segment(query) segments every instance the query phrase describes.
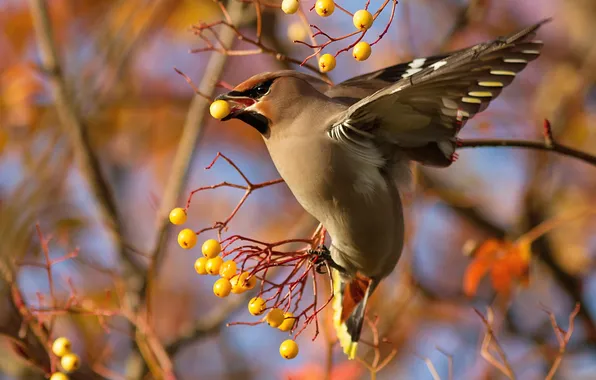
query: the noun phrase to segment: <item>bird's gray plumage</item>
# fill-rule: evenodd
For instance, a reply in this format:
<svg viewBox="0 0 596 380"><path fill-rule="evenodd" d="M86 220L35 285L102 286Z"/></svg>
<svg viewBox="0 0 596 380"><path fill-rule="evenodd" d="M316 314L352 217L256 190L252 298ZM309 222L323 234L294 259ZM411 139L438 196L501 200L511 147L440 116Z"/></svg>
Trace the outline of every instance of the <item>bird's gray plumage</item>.
<svg viewBox="0 0 596 380"><path fill-rule="evenodd" d="M530 40L534 33L546 20L509 36L447 54L418 59L350 79L334 86L329 86L318 78L288 70L254 76L220 98L232 102L232 114L227 118L238 117L257 128L262 134L275 166L300 204L326 227L331 238L331 257L343 270L342 282L348 283L359 274L370 279L364 302L381 279L390 274L398 262L403 247L404 225L400 189L407 184L409 161L442 167L450 166L456 146L456 135L469 119L486 108L529 62L537 58L543 42ZM357 342L361 330L365 304L359 304L347 322L349 335Z"/></svg>

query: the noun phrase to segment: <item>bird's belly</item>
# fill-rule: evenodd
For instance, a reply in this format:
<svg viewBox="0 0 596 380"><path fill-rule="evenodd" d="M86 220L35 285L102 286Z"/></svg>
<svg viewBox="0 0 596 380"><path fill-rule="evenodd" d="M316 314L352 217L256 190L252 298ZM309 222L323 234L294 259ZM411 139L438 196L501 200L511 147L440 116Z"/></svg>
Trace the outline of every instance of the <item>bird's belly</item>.
<svg viewBox="0 0 596 380"><path fill-rule="evenodd" d="M287 150L277 153L285 155L282 161L276 160L275 153L271 152L275 165L301 206L323 224L329 233L332 245L331 250L334 260L350 272L358 271L367 276L385 276L393 270L401 252L403 236L402 209L397 190L384 178L376 167L367 166L333 149L313 150L311 146L305 145L298 151L294 152ZM295 157L294 161L288 163L287 154ZM293 148L298 146L294 140Z"/></svg>
<svg viewBox="0 0 596 380"><path fill-rule="evenodd" d="M335 209L330 212L322 223L327 227L332 241L332 256L335 261L350 272L359 272L369 277L383 277L389 274L394 268L401 253L403 238L403 229L401 209L400 205L395 205L392 199L380 196L372 202L367 202L367 199L354 199L361 204L355 207L353 201L346 205L339 204Z"/></svg>

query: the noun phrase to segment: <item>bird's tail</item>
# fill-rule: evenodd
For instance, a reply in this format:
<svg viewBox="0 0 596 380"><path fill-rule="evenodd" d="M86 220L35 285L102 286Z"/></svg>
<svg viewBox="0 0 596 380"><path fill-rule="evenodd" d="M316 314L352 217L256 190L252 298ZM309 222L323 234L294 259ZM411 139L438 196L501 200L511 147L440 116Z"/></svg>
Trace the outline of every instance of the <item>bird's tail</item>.
<svg viewBox="0 0 596 380"><path fill-rule="evenodd" d="M333 321L341 347L350 360L354 359L356 355L357 346L362 330L365 315L366 307L369 297L376 287L377 282L372 279L358 275L349 282L341 278L338 271L333 270L334 297L333 304L334 315L333 316Z"/></svg>

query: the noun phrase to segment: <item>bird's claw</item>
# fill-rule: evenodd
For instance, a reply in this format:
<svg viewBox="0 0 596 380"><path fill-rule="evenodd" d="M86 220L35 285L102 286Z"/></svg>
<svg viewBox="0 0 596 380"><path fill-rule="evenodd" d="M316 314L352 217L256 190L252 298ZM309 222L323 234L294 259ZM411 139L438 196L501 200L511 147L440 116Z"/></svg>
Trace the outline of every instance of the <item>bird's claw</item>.
<svg viewBox="0 0 596 380"><path fill-rule="evenodd" d="M327 272L325 269L326 265L340 271L344 272L344 269L340 266L332 259L331 254L328 248L324 245L320 245L315 249L309 249L307 252L313 256L311 259L312 264L315 265L315 271L320 274L326 274Z"/></svg>

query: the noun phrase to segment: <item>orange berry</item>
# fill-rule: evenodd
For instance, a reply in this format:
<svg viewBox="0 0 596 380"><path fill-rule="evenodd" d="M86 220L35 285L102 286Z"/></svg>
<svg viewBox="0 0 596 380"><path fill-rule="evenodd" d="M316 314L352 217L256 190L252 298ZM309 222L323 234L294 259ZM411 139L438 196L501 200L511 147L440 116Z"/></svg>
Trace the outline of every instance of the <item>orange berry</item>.
<svg viewBox="0 0 596 380"><path fill-rule="evenodd" d="M223 263L220 267L219 273L221 277L228 279L228 280L232 278L236 273L237 268L237 264L232 260L230 260L223 262Z"/></svg>
<svg viewBox="0 0 596 380"><path fill-rule="evenodd" d="M181 208L173 208L169 214L169 219L172 224L177 225L181 225L185 223L187 219L187 214L185 209Z"/></svg>
<svg viewBox="0 0 596 380"><path fill-rule="evenodd" d="M214 283L213 287L213 291L215 295L221 298L227 297L230 293L232 288L230 281L224 278L220 278Z"/></svg>
<svg viewBox="0 0 596 380"><path fill-rule="evenodd" d="M279 351L281 356L286 359L291 359L295 358L298 354L299 350L298 346L296 342L290 339L288 339L281 343Z"/></svg>
<svg viewBox="0 0 596 380"><path fill-rule="evenodd" d="M69 377L65 374L61 372L56 372L52 374L49 380L69 380Z"/></svg>
<svg viewBox="0 0 596 380"><path fill-rule="evenodd" d="M218 256L216 256L216 257L208 259L206 263L205 268L206 272L211 275L218 275L219 273L220 268L223 262L222 258Z"/></svg>
<svg viewBox="0 0 596 380"><path fill-rule="evenodd" d="M353 18L353 23L355 27L359 30L363 31L369 29L372 25L374 20L372 15L368 10L362 9L354 13Z"/></svg>
<svg viewBox="0 0 596 380"><path fill-rule="evenodd" d="M371 54L371 45L364 41L360 41L354 46L352 54L354 58L358 61L363 61L369 58Z"/></svg>
<svg viewBox="0 0 596 380"><path fill-rule="evenodd" d="M334 56L330 54L325 54L320 57L319 62L319 68L322 73L324 73L328 72L332 70L336 67L336 60Z"/></svg>
<svg viewBox="0 0 596 380"><path fill-rule="evenodd" d="M183 229L178 235L178 239L177 239L180 246L185 249L189 249L193 248L196 244L197 240L197 236L193 230L186 228L188 229Z"/></svg>
<svg viewBox="0 0 596 380"><path fill-rule="evenodd" d="M266 308L266 303L262 298L258 297L254 297L249 301L248 305L248 309L251 315L257 316L262 315Z"/></svg>
<svg viewBox="0 0 596 380"><path fill-rule="evenodd" d="M197 259L194 264L195 271L200 275L206 275L207 273L206 268L207 260L209 260L205 257L201 257Z"/></svg>
<svg viewBox="0 0 596 380"><path fill-rule="evenodd" d="M315 4L315 9L316 13L322 17L327 17L331 15L334 11L335 10L335 6L334 1L330 0L317 0Z"/></svg>
<svg viewBox="0 0 596 380"><path fill-rule="evenodd" d="M221 251L221 246L219 242L217 240L213 239L208 239L210 240L205 241L202 246L202 252L205 257L209 258L213 258L219 255Z"/></svg>

